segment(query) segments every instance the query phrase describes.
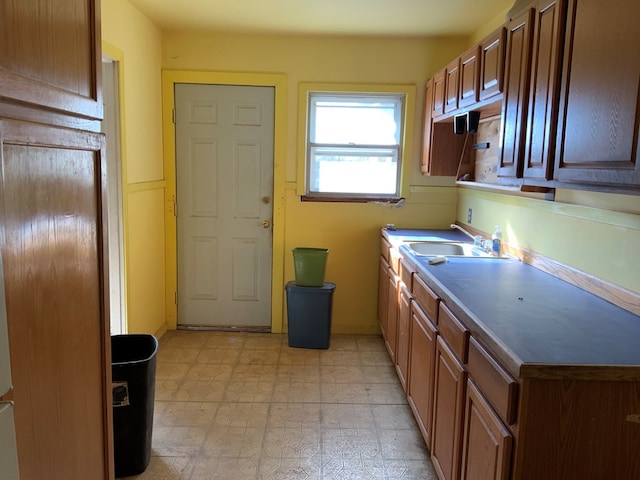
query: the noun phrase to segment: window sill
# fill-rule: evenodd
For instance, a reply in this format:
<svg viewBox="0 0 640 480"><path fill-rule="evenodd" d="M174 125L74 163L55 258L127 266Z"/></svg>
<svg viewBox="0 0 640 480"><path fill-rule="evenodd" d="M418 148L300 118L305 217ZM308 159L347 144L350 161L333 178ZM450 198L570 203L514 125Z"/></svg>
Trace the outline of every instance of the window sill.
<svg viewBox="0 0 640 480"><path fill-rule="evenodd" d="M397 204L402 202L405 198L389 197L354 197L342 196L338 197L334 196L315 196L317 195L310 196L304 195L300 197L302 202L323 202L346 203L374 203Z"/></svg>

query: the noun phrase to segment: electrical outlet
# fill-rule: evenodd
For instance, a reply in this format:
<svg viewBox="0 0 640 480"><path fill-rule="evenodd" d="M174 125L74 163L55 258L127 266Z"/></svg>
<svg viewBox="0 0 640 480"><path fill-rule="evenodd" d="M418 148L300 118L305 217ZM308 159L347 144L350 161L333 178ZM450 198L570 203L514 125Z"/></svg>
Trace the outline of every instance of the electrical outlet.
<svg viewBox="0 0 640 480"><path fill-rule="evenodd" d="M472 220L472 208L468 208L467 221L468 224L471 224Z"/></svg>

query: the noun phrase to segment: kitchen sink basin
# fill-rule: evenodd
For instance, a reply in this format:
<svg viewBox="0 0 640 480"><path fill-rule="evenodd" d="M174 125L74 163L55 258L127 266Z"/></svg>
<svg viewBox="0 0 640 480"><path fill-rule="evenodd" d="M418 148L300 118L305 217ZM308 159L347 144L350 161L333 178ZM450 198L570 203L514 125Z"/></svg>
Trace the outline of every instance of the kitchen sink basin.
<svg viewBox="0 0 640 480"><path fill-rule="evenodd" d="M427 241L425 242L410 242L407 245L415 255L424 256L443 256L466 257L490 257L490 254L472 245L472 244L456 242L433 242Z"/></svg>

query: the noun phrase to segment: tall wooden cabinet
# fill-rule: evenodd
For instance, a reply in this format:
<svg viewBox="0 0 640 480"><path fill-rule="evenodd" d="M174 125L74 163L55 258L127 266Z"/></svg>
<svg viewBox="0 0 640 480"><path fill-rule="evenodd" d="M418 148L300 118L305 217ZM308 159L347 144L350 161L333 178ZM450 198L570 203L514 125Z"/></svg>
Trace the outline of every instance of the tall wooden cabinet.
<svg viewBox="0 0 640 480"><path fill-rule="evenodd" d="M613 2L598 2L582 0L569 0L560 100L559 123L557 131L557 148L555 152L555 179L566 182L580 182L593 185L613 185L637 190L640 184L640 37L637 30L640 17L640 2L633 0L621 0Z"/></svg>
<svg viewBox="0 0 640 480"><path fill-rule="evenodd" d="M100 62L99 2L91 0L7 0L0 2L0 134L1 149L0 250L3 258L13 390L5 397L15 402L15 426L21 480L96 480L113 478L110 345L106 276L105 187L106 183L104 141L99 131L102 109L101 87L98 67Z"/></svg>
<svg viewBox="0 0 640 480"><path fill-rule="evenodd" d="M505 68L505 85L503 95L503 109L502 113L503 123L503 147L498 172L499 176L503 178L520 178L522 174L522 161L525 144L527 101L530 67L533 10L528 9L510 21L507 26L507 34Z"/></svg>
<svg viewBox="0 0 640 480"><path fill-rule="evenodd" d="M558 111L558 90L563 41L562 37L566 7L564 0L537 0L508 23L505 100L503 106L503 130L504 144L499 174L504 183L520 183L522 178L529 180L547 181L553 179L553 158L555 150L555 133Z"/></svg>

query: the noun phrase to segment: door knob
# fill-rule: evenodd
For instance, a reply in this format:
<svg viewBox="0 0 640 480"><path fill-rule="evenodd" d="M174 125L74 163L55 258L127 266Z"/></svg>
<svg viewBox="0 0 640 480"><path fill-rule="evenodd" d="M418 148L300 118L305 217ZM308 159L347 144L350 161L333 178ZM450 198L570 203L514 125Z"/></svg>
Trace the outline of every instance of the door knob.
<svg viewBox="0 0 640 480"><path fill-rule="evenodd" d="M265 229L270 227L270 221L268 220L263 220L262 225L264 229L265 227Z"/></svg>

